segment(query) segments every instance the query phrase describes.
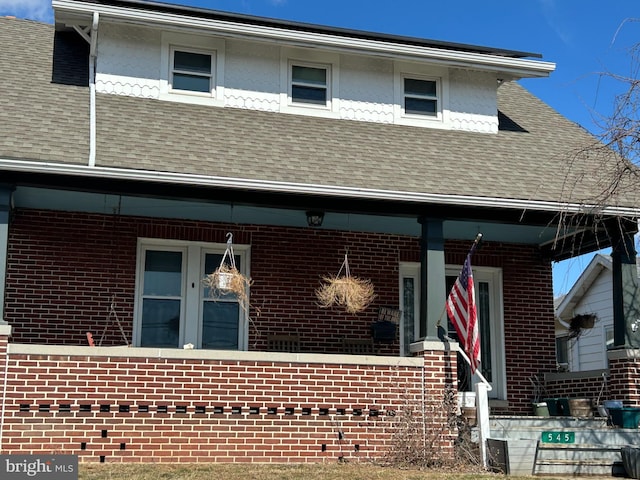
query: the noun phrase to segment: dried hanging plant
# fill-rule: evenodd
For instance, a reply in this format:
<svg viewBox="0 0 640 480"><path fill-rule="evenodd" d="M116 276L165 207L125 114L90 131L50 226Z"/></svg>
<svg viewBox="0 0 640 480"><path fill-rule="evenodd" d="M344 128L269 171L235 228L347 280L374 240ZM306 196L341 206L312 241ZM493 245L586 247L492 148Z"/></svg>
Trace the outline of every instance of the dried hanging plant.
<svg viewBox="0 0 640 480"><path fill-rule="evenodd" d="M204 286L210 288L210 295L213 297L219 297L231 294L235 295L241 307L246 311L249 304L248 290L252 282L252 280L241 273L236 266L232 243L232 233L227 233L227 247L221 261L220 265L213 273L206 275L202 282ZM225 263L228 257L230 263Z"/></svg>
<svg viewBox="0 0 640 480"><path fill-rule="evenodd" d="M322 285L315 291L320 307L327 308L333 305L344 307L348 313L357 313L366 309L373 301L375 297L373 285L370 281L351 276L349 268L347 254L345 254L345 258L340 270L336 276L326 276L322 278ZM340 276L344 268L345 276Z"/></svg>

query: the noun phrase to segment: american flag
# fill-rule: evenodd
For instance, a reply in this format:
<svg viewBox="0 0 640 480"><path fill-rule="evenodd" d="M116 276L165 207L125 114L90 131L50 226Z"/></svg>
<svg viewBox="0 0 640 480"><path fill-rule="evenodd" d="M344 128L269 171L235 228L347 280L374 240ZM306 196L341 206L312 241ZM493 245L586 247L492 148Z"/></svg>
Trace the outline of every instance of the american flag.
<svg viewBox="0 0 640 480"><path fill-rule="evenodd" d="M474 283L471 265L471 257L477 243L476 242L467 256L462 269L452 288L446 303L446 308L448 316L455 328L461 345L469 358L470 362L471 372L475 372L480 362L480 344L479 329L477 318Z"/></svg>

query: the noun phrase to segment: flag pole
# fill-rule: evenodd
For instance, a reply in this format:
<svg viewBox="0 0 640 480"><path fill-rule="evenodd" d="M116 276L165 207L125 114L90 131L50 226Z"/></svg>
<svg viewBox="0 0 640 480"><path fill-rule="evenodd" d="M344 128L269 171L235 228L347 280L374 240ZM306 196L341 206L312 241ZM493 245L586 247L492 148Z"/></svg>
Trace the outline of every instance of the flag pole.
<svg viewBox="0 0 640 480"><path fill-rule="evenodd" d="M483 235L482 233L478 233L475 238L469 253L472 254L479 245L481 243ZM438 327L440 327L442 321L445 316L446 312L446 301L445 303L445 307L444 305L440 316L436 325Z"/></svg>
<svg viewBox="0 0 640 480"><path fill-rule="evenodd" d="M473 253L479 244L481 243L483 235L482 233L479 233L477 234L471 249L470 253Z"/></svg>
<svg viewBox="0 0 640 480"><path fill-rule="evenodd" d="M458 341L458 352L471 368L471 372L479 378L480 382L475 384L475 397L478 432L478 442L480 446L480 452L484 467L488 467L488 456L486 440L490 435L489 409L487 392L492 390L492 386L483 375L480 368L479 328L476 308L474 283L471 265L471 257L479 245L482 239L482 234L478 233L467 256L462 269L450 292L444 307L448 313L461 341ZM447 341L454 341L444 333L443 337ZM469 354L473 355L473 362L469 356Z"/></svg>

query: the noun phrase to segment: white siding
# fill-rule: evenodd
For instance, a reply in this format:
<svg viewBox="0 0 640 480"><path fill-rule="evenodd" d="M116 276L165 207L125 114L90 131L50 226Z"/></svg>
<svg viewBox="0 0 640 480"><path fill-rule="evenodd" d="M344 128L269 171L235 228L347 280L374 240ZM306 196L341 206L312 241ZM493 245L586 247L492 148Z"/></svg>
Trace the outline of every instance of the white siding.
<svg viewBox="0 0 640 480"><path fill-rule="evenodd" d="M613 326L612 281L612 274L610 270L603 269L576 307L573 314L595 314L597 318L593 329L585 329L579 338L571 342L572 356L571 371L582 371L608 368L606 349L606 326Z"/></svg>
<svg viewBox="0 0 640 480"><path fill-rule="evenodd" d="M225 106L275 112L279 112L280 86L280 56L279 49L273 46L239 41L228 41L226 52L225 79Z"/></svg>
<svg viewBox="0 0 640 480"><path fill-rule="evenodd" d="M388 60L342 55L341 60L340 97L340 117L346 119L386 123L393 123L394 117L394 92L393 88L394 76L393 62Z"/></svg>
<svg viewBox="0 0 640 480"><path fill-rule="evenodd" d="M452 128L458 130L498 133L498 119L496 114L497 104L497 81L495 75L485 74L463 70L453 70L450 76L450 119Z"/></svg>
<svg viewBox="0 0 640 480"><path fill-rule="evenodd" d="M158 98L160 93L161 35L159 31L138 27L134 28L109 24L100 25L98 37L96 88L98 92L148 98Z"/></svg>
<svg viewBox="0 0 640 480"><path fill-rule="evenodd" d="M161 31L139 26L100 24L98 46L98 65L96 77L97 92L138 97L169 99L165 94L168 72L166 47ZM197 41L200 48L210 42L212 50L223 44L224 52L218 52L218 60L223 63L222 78L216 80L220 94L210 105L271 111L282 111L283 85L282 69L287 67L283 60L290 48L278 45L231 39L220 42L221 38L198 36ZM338 88L333 93L337 107L334 118L381 123L403 123L397 112L398 62L383 58L341 54L335 68L335 75L339 76ZM402 62L402 71L415 68L415 74L431 74L441 79L442 122L424 119L422 126L490 133L496 133L498 128L497 109L497 80L494 74L455 69L447 71L441 67ZM318 50L307 50L305 56L311 58L318 54ZM318 115L318 109L309 109L308 115ZM298 109L295 113L308 114ZM184 34L179 38L190 38Z"/></svg>

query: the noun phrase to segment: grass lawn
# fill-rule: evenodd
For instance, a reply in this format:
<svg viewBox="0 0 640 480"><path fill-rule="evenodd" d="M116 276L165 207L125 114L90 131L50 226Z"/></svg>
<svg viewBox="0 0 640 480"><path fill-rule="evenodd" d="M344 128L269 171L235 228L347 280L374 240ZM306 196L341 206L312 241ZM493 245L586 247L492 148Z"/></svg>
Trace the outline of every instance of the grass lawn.
<svg viewBox="0 0 640 480"><path fill-rule="evenodd" d="M534 477L507 477L500 475L485 473L456 473L445 471L406 469L376 466L369 464L307 464L301 465L243 464L97 464L84 464L79 466L79 480L252 480L413 480L450 480L497 479L522 480ZM536 480L545 480L541 477L535 477Z"/></svg>

